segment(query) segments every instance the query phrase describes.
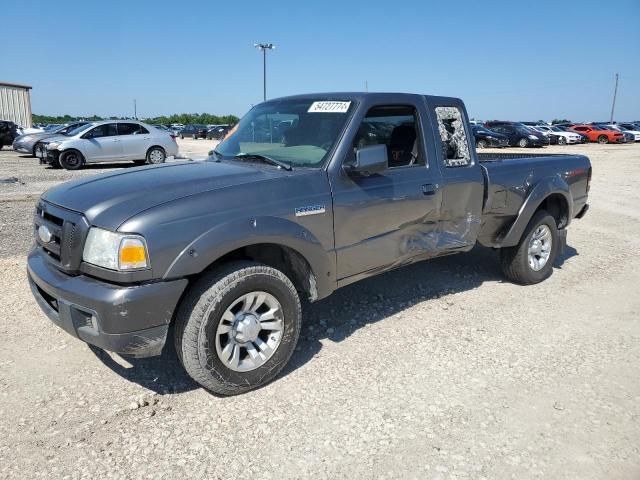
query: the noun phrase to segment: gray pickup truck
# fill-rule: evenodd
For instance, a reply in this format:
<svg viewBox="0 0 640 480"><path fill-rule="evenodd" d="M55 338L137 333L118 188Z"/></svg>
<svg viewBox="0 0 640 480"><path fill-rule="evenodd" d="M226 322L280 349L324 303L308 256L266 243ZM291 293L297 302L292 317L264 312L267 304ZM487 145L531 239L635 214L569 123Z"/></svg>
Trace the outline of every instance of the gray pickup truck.
<svg viewBox="0 0 640 480"><path fill-rule="evenodd" d="M521 284L533 284L548 278L565 242L568 224L586 213L591 171L589 158L577 155L477 155L464 104L459 99L409 94L365 93L304 94L257 104L203 162L182 162L125 170L65 183L44 193L36 205L35 244L28 257L28 278L36 300L53 322L77 338L104 349L140 357L160 354L173 327L176 351L187 373L206 388L220 395L237 394L260 386L273 379L288 361L296 345L301 327L301 297L314 302L345 285L413 262L472 249L476 243L500 250L505 277Z"/></svg>

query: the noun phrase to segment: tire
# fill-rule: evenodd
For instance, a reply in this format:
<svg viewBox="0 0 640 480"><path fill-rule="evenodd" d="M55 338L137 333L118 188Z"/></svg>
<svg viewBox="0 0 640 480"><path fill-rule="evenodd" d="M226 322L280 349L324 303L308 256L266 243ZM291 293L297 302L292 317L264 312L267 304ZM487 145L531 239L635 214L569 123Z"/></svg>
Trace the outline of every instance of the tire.
<svg viewBox="0 0 640 480"><path fill-rule="evenodd" d="M187 293L178 309L175 326L175 344L179 359L189 375L207 390L219 395L235 395L263 386L274 378L287 363L296 346L301 328L301 304L295 288L289 279L279 270L254 262L242 261L228 264L203 276ZM248 318L253 318L255 325L265 325L259 318L264 315L263 304L255 308L255 315L242 313L247 308L247 300L240 300L252 295L260 301L261 297L274 299L280 309L270 306L266 307L280 314L271 315L275 320L271 324L279 322L280 330L268 329L247 330L249 334L258 335L255 340L238 339L242 333L238 325ZM253 355L248 351L253 348Z"/></svg>
<svg viewBox="0 0 640 480"><path fill-rule="evenodd" d="M184 136L182 135L179 137L182 139L184 139Z"/></svg>
<svg viewBox="0 0 640 480"><path fill-rule="evenodd" d="M486 140L481 139L477 141L476 146L479 149L484 149L488 147L488 144Z"/></svg>
<svg viewBox="0 0 640 480"><path fill-rule="evenodd" d="M567 139L565 137L561 136L558 139L558 145L566 145L567 143Z"/></svg>
<svg viewBox="0 0 640 480"><path fill-rule="evenodd" d="M151 148L147 151L146 158L146 162L150 164L157 164L164 163L166 159L166 152L160 147L156 146Z"/></svg>
<svg viewBox="0 0 640 480"><path fill-rule="evenodd" d="M40 142L37 142L34 146L32 151L32 155L33 157L37 157L37 153L36 153L40 145Z"/></svg>
<svg viewBox="0 0 640 480"><path fill-rule="evenodd" d="M518 246L501 248L501 264L504 275L513 282L524 285L536 284L548 278L552 273L554 263L558 254L558 250L560 246L556 221L546 210L539 210L533 216L524 232ZM550 236L547 244L549 247L547 259L541 267L537 269L531 263L529 256L534 237L546 228ZM540 243L543 250L545 245Z"/></svg>
<svg viewBox="0 0 640 480"><path fill-rule="evenodd" d="M524 138L522 138L517 141L519 147L524 148L528 147L529 144L528 139Z"/></svg>
<svg viewBox="0 0 640 480"><path fill-rule="evenodd" d="M605 144L609 143L609 140L607 136L605 135L600 135L598 138L598 143L601 144Z"/></svg>
<svg viewBox="0 0 640 480"><path fill-rule="evenodd" d="M0 142L0 150L2 150L3 146L4 146L2 142Z"/></svg>
<svg viewBox="0 0 640 480"><path fill-rule="evenodd" d="M61 153L59 157L59 163L61 167L67 170L77 170L81 169L84 163L84 159L78 151L74 150L69 150Z"/></svg>

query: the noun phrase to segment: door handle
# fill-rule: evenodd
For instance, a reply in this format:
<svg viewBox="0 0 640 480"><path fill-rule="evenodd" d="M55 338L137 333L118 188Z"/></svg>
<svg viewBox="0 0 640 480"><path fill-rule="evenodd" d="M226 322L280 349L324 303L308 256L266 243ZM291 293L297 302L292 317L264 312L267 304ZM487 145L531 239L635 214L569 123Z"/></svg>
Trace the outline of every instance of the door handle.
<svg viewBox="0 0 640 480"><path fill-rule="evenodd" d="M438 186L437 184L423 184L422 187L423 194L429 196L433 195L436 193Z"/></svg>

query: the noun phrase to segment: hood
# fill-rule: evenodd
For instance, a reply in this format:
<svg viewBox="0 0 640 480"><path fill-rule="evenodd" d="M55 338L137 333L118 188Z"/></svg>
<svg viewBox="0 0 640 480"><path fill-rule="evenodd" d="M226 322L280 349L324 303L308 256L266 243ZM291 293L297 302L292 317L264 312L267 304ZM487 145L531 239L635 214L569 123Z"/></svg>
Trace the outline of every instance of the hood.
<svg viewBox="0 0 640 480"><path fill-rule="evenodd" d="M41 198L46 201L70 210L84 214L90 224L113 230L117 229L127 219L148 209L189 196L239 185L284 176L292 173L269 166L262 167L255 164L235 162L219 163L206 161L173 163L147 167L138 167L65 183L46 191Z"/></svg>
<svg viewBox="0 0 640 480"><path fill-rule="evenodd" d="M66 141L71 139L73 137L70 137L58 134L44 134L44 137L39 137L42 138L46 138L46 142L43 143L61 142Z"/></svg>

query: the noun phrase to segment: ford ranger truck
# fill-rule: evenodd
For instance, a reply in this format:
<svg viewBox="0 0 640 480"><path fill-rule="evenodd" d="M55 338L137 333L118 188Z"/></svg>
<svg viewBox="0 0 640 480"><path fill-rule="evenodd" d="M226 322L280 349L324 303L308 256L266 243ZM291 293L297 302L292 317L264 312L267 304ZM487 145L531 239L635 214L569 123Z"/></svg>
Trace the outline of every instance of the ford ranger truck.
<svg viewBox="0 0 640 480"><path fill-rule="evenodd" d="M177 354L187 373L204 387L221 396L249 391L272 380L285 365L293 352L301 330L301 297L314 302L353 282L422 260L470 250L477 244L500 250L505 277L524 286L547 280L564 245L570 222L585 215L591 175L590 159L581 155L490 154L478 157L464 104L457 98L388 93L330 93L294 96L272 100L255 106L211 153L208 161L173 163L117 171L65 183L45 192L37 203L34 220L35 243L28 257L28 280L38 304L55 324L86 343L125 355L141 357L161 354L171 328Z"/></svg>

